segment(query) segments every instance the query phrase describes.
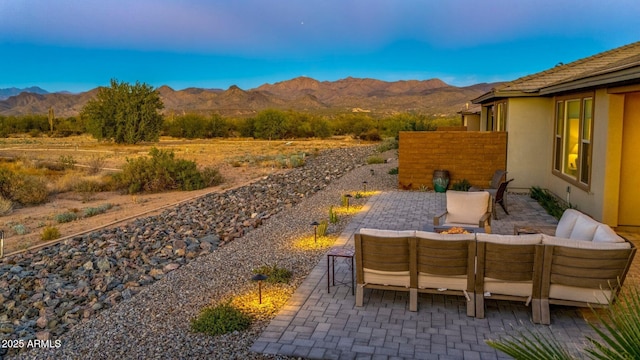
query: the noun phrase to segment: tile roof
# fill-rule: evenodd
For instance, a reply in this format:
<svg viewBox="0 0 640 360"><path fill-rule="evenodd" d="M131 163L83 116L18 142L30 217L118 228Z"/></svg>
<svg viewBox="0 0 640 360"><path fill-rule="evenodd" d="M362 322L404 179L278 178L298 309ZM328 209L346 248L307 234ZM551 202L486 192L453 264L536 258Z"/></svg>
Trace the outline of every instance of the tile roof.
<svg viewBox="0 0 640 360"><path fill-rule="evenodd" d="M518 94L522 95L529 94L537 94L542 89L585 78L609 73L626 69L640 65L640 41L565 64L560 64L550 69L505 83L493 89L489 92L472 101L475 103L496 96L505 96Z"/></svg>

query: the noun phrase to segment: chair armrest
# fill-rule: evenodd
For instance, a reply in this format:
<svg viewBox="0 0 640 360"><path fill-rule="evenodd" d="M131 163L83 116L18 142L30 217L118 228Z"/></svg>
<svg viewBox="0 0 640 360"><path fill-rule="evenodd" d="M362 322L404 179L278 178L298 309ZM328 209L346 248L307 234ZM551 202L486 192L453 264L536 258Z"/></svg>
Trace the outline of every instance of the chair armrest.
<svg viewBox="0 0 640 360"><path fill-rule="evenodd" d="M487 212L480 218L479 222L478 227L485 227L485 223L489 223L490 226L491 212Z"/></svg>
<svg viewBox="0 0 640 360"><path fill-rule="evenodd" d="M441 218L447 214L448 212L446 210L441 213L434 216L433 221L433 225L435 226L439 226L440 224L440 218Z"/></svg>

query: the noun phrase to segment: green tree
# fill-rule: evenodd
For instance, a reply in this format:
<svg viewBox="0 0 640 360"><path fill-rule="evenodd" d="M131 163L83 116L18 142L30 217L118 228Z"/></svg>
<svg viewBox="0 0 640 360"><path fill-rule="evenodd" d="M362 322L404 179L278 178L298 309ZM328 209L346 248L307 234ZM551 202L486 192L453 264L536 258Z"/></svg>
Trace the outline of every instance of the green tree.
<svg viewBox="0 0 640 360"><path fill-rule="evenodd" d="M255 119L255 131L254 136L258 138L267 139L278 139L283 137L288 132L287 116L282 111L271 109L260 111Z"/></svg>
<svg viewBox="0 0 640 360"><path fill-rule="evenodd" d="M87 118L87 131L99 140L112 140L118 143L136 144L142 141L158 141L163 119L159 112L164 106L157 92L150 85L137 83L133 85L112 79L110 88L100 88L96 97L88 102L82 110L82 115Z"/></svg>

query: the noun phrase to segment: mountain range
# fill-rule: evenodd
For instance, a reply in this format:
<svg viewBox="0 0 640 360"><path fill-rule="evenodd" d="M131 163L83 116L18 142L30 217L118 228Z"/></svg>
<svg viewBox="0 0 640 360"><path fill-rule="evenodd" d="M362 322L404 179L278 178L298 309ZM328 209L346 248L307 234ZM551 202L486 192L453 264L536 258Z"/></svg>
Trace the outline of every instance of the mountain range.
<svg viewBox="0 0 640 360"><path fill-rule="evenodd" d="M226 116L251 116L262 110L270 108L301 111L324 114L351 112L364 112L380 115L388 115L401 112L412 112L435 116L452 115L464 108L468 102L495 87L498 83L485 83L464 87L451 86L438 79L388 82L374 79L351 77L335 81L320 81L306 77L298 77L293 79L272 84L265 84L251 90L244 90L234 85L225 90L216 89L189 88L181 90L175 90L167 86L162 86L157 89L164 104L164 113L185 113L192 112L208 114L214 112ZM86 103L96 95L98 88L78 94L64 93L49 93L37 87L25 89L0 89L0 115L47 114L49 108L53 108L57 117L77 116Z"/></svg>

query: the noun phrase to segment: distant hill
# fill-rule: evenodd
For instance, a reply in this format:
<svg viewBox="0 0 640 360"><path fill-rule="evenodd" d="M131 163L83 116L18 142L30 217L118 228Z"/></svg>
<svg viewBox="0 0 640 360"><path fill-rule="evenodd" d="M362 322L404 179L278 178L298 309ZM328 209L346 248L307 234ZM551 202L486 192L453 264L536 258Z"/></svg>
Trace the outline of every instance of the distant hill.
<svg viewBox="0 0 640 360"><path fill-rule="evenodd" d="M0 89L0 100L4 100L12 96L18 95L23 92L38 94L47 94L49 93L45 90L39 87L35 86L27 88L21 88L23 89L13 87L11 88Z"/></svg>
<svg viewBox="0 0 640 360"><path fill-rule="evenodd" d="M164 113L176 113L193 112L209 114L214 112L227 116L249 116L268 108L302 111L327 114L341 112L365 112L377 115L388 115L401 112L415 112L430 115L452 115L463 108L470 100L488 91L498 84L478 84L466 87L458 87L449 85L439 79L386 82L381 80L361 78L348 78L335 81L320 81L306 77L300 77L272 84L266 84L254 89L244 90L234 85L225 90L192 88L175 90L167 86L162 86L157 89L165 106ZM20 115L37 113L46 114L50 107L54 108L56 116L75 116L97 92L98 88L79 94L60 93L49 94L23 92L0 101L0 115Z"/></svg>

